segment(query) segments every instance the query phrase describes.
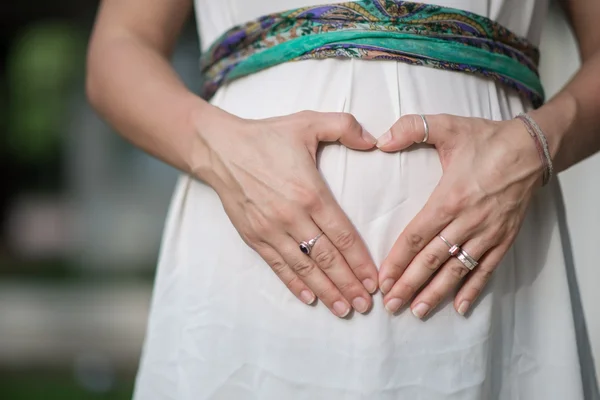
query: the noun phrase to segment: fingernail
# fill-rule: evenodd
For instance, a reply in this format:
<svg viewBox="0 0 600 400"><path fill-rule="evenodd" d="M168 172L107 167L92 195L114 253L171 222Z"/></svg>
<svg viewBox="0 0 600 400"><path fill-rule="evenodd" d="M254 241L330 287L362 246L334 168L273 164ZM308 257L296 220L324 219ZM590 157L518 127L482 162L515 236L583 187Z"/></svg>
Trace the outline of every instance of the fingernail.
<svg viewBox="0 0 600 400"><path fill-rule="evenodd" d="M460 315L464 316L465 314L468 310L470 306L470 302L465 300L460 303L458 310L457 310Z"/></svg>
<svg viewBox="0 0 600 400"><path fill-rule="evenodd" d="M369 307L368 301L361 297L357 297L353 300L352 304L354 309L361 313L363 313L367 311Z"/></svg>
<svg viewBox="0 0 600 400"><path fill-rule="evenodd" d="M385 305L386 310L391 313L394 313L399 310L403 303L403 300L399 298L392 298L392 299L388 301Z"/></svg>
<svg viewBox="0 0 600 400"><path fill-rule="evenodd" d="M430 306L425 303L418 303L412 310L413 315L418 318L421 319L426 316L430 309Z"/></svg>
<svg viewBox="0 0 600 400"><path fill-rule="evenodd" d="M315 299L315 297L313 293L307 290L303 290L300 295L301 298L303 302L309 305L313 303Z"/></svg>
<svg viewBox="0 0 600 400"><path fill-rule="evenodd" d="M381 288L382 293L386 294L387 293L391 290L395 282L393 279L389 278L382 283Z"/></svg>
<svg viewBox="0 0 600 400"><path fill-rule="evenodd" d="M391 131L387 131L387 132L377 139L377 144L376 142L377 147L381 147L385 145L391 141L392 137Z"/></svg>
<svg viewBox="0 0 600 400"><path fill-rule="evenodd" d="M350 308L344 302L340 301L336 301L333 305L334 310L337 315L342 318L346 316L347 316L350 311Z"/></svg>
<svg viewBox="0 0 600 400"><path fill-rule="evenodd" d="M363 286L365 287L368 292L372 294L373 293L377 290L377 286L375 282L371 279L367 278L362 281Z"/></svg>
<svg viewBox="0 0 600 400"><path fill-rule="evenodd" d="M368 143L373 145L377 143L377 139L373 136L363 127L362 130L362 138Z"/></svg>

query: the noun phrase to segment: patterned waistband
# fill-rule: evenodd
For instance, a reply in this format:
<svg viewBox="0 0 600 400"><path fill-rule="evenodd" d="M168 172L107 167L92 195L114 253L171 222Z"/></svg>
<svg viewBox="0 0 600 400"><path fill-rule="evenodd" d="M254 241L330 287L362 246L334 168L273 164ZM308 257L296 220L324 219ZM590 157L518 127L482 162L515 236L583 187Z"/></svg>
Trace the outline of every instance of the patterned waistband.
<svg viewBox="0 0 600 400"><path fill-rule="evenodd" d="M520 37L488 18L462 10L426 4L394 0L361 0L352 2L305 7L268 15L231 29L222 35L201 57L201 67L203 78L202 96L209 100L222 84L284 62L308 59L341 58L355 58L375 60L391 60L411 64L471 73L494 79L516 90L530 100L535 108L544 103L544 91L538 75L539 50L524 38Z"/></svg>

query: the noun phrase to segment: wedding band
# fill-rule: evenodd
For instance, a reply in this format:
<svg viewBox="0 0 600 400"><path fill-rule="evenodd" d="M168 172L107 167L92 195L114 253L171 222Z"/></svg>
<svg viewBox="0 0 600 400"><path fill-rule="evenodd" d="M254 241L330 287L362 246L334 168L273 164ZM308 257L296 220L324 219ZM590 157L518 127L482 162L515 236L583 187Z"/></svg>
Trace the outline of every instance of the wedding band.
<svg viewBox="0 0 600 400"><path fill-rule="evenodd" d="M461 263L470 271L472 271L478 264L478 262L469 255L466 251L461 249L459 253L456 256Z"/></svg>
<svg viewBox="0 0 600 400"><path fill-rule="evenodd" d="M427 142L429 138L429 127L426 119L424 115L423 114L419 114L423 122L425 131L423 140L419 143L427 143Z"/></svg>
<svg viewBox="0 0 600 400"><path fill-rule="evenodd" d="M317 241L323 234L323 232L322 232L312 239L308 241L304 241L299 244L299 247L302 253L309 255L313 247Z"/></svg>
<svg viewBox="0 0 600 400"><path fill-rule="evenodd" d="M456 256L461 250L461 248L457 245L456 244L452 245L446 238L441 235L438 235L439 238L449 247L449 251L448 251L451 256Z"/></svg>

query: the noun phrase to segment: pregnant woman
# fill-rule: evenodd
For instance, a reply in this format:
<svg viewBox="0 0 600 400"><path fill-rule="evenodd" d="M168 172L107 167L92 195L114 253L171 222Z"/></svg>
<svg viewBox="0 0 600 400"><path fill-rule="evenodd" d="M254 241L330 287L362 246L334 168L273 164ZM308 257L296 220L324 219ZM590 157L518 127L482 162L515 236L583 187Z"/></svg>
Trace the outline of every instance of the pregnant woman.
<svg viewBox="0 0 600 400"><path fill-rule="evenodd" d="M597 399L597 386L571 262L559 188L554 175L600 149L600 2L571 0L566 5L579 42L584 66L560 94L546 101L537 74L538 42L548 0L436 0L437 4L379 0L326 4L308 0L195 0L203 49L201 66L204 78L201 95L187 91L167 62L179 32L192 8L191 0L103 0L89 52L88 94L95 107L131 142L184 172L176 187L165 229L145 346L137 381L135 399L343 399Z"/></svg>

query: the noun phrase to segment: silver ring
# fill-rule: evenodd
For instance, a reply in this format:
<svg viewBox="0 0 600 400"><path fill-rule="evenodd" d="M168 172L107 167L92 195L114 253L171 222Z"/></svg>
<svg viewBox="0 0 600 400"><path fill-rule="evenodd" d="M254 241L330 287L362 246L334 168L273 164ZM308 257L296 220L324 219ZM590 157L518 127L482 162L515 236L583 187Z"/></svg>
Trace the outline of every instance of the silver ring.
<svg viewBox="0 0 600 400"><path fill-rule="evenodd" d="M451 256L456 256L461 250L461 248L457 245L456 244L452 245L446 238L441 235L438 235L439 238L449 247L449 251L448 251Z"/></svg>
<svg viewBox="0 0 600 400"><path fill-rule="evenodd" d="M317 241L323 234L323 232L322 232L312 239L308 241L304 241L299 244L299 247L302 253L309 255L313 247Z"/></svg>
<svg viewBox="0 0 600 400"><path fill-rule="evenodd" d="M456 256L461 263L470 271L472 271L478 264L478 262L469 255L466 251L461 249L459 253Z"/></svg>
<svg viewBox="0 0 600 400"><path fill-rule="evenodd" d="M419 114L423 122L425 131L423 140L419 143L427 143L427 142L429 138L429 128L428 123L424 115L423 114Z"/></svg>

